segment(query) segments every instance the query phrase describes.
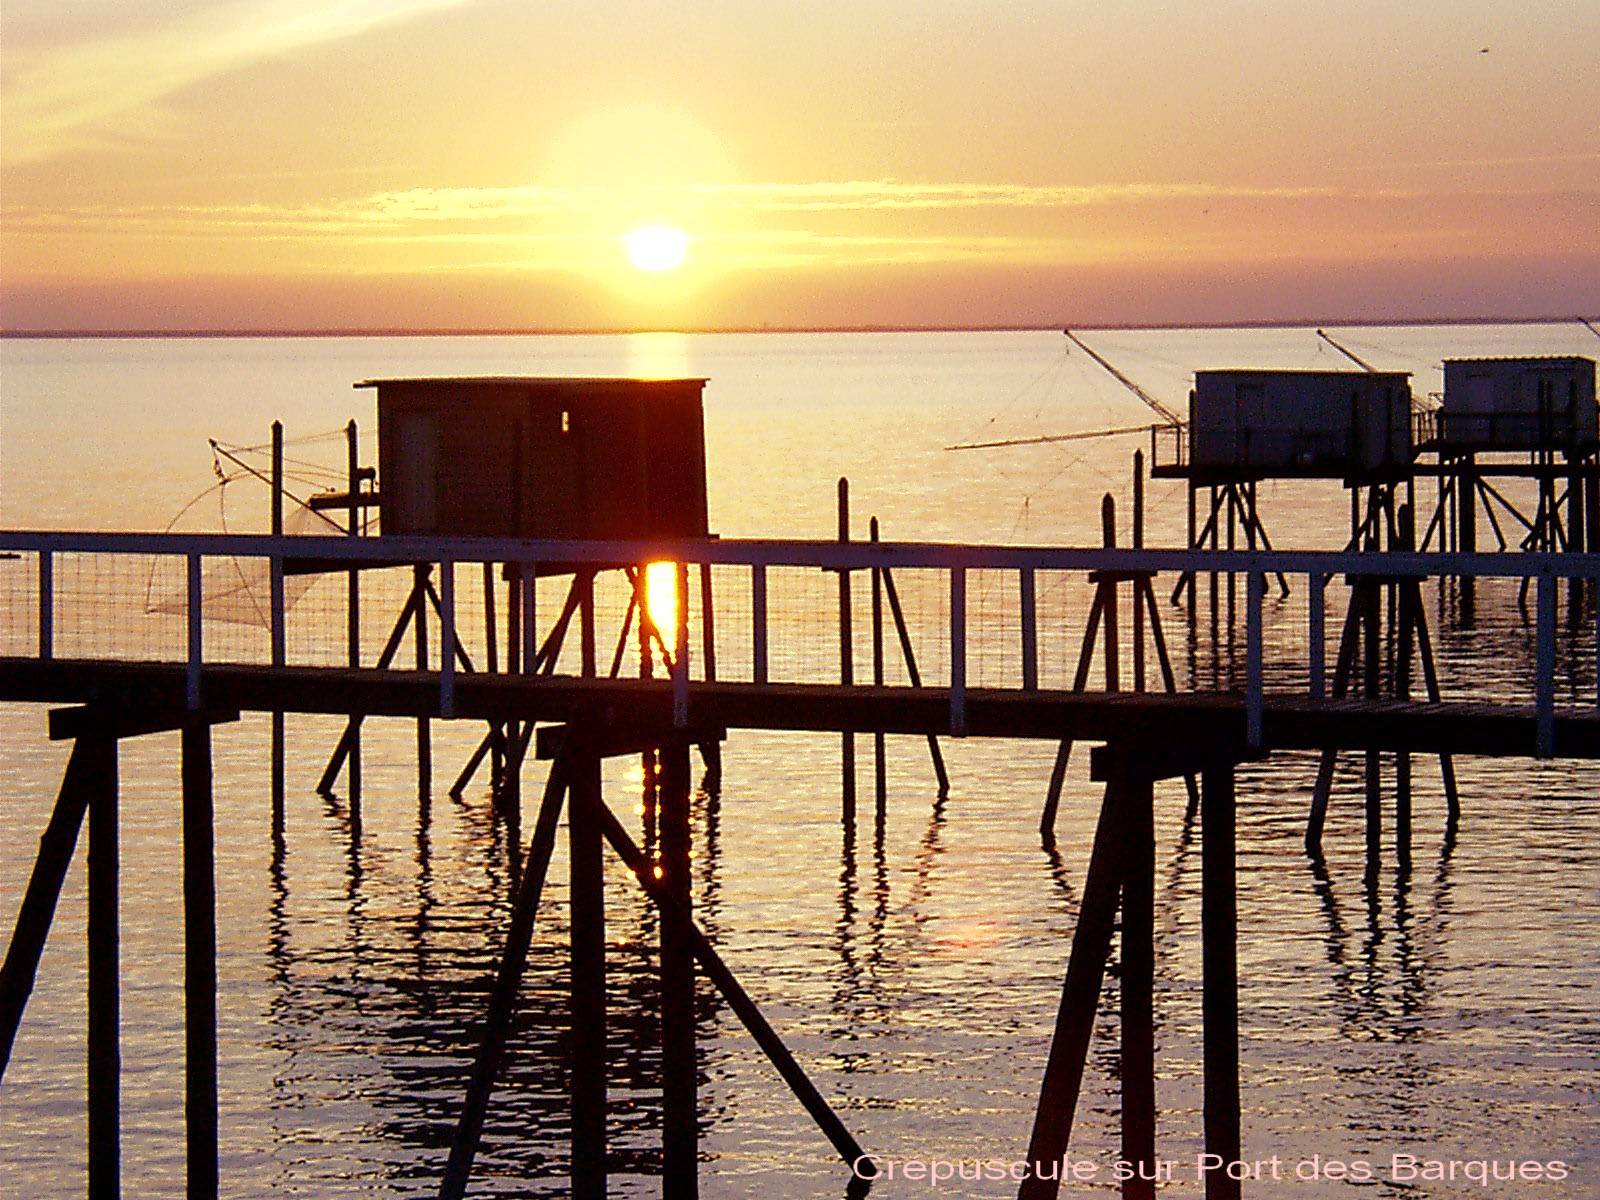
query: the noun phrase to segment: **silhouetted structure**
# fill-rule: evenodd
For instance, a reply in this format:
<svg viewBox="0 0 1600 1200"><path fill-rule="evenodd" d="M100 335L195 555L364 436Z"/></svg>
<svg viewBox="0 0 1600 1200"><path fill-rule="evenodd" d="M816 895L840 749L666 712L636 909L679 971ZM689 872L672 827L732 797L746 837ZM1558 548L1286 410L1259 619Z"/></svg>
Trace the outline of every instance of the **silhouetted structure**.
<svg viewBox="0 0 1600 1200"><path fill-rule="evenodd" d="M487 377L373 380L356 386L377 388L382 528L388 534L507 536L612 540L664 537L704 537L707 533L702 379L671 380Z"/></svg>

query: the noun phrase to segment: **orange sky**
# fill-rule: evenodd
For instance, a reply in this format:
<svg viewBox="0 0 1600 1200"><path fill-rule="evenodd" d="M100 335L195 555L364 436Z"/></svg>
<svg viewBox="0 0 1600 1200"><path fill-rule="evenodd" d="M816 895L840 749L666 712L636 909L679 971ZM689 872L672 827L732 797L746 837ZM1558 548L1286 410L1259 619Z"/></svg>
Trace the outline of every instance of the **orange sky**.
<svg viewBox="0 0 1600 1200"><path fill-rule="evenodd" d="M1589 0L1264 5L1259 2L1084 4L1063 0L655 0L335 0L9 0L0 10L0 323L6 328L452 328L962 325L1592 314L1600 310L1600 6ZM629 266L620 235L648 222L675 225L691 235L688 264L654 276Z"/></svg>

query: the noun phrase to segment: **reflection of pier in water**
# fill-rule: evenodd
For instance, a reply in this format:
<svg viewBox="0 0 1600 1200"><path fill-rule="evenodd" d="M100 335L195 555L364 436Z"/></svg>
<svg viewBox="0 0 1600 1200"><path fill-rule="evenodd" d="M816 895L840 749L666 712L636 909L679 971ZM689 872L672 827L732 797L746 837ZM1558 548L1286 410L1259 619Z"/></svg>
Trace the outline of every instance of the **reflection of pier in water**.
<svg viewBox="0 0 1600 1200"><path fill-rule="evenodd" d="M191 1093L205 1109L207 1040L204 850L210 792L209 725L244 710L458 720L510 729L549 725L528 747L558 764L532 823L502 796L480 814L483 885L501 897L499 930L468 951L450 947L431 859L430 796L419 797L414 911L396 923L366 910L369 864L356 796L329 798L323 818L346 845L346 945L324 951L297 946L292 859L280 825L274 847L269 957L279 983L272 1024L292 1063L299 1023L326 1020L329 996L383 1016L403 1049L382 1055L385 1135L417 1149L416 1173L435 1172L453 1127L456 1164L472 1160L477 1131L454 1104L467 1085L490 1136L481 1168L551 1178L567 1173L577 1194L597 1194L607 1170L661 1170L670 1194L692 1194L703 1100L697 1047L724 1004L752 1030L844 1158L854 1142L709 946L728 921L717 905L718 794L690 788L689 752L730 728L1091 741L1093 777L1108 785L1085 880L1047 853L1045 877L1078 917L1029 1157L1050 1162L1065 1149L1096 1022L1120 1043L1099 1059L1119 1080L1124 1157L1154 1159L1155 995L1169 988L1178 929L1156 905L1152 788L1160 780L1199 775L1200 803L1187 809L1165 890L1192 898L1197 857L1203 933L1206 1146L1237 1158L1239 1133L1234 857L1235 768L1289 750L1600 757L1600 722L1590 697L1561 686L1557 584L1600 577L1592 556L1013 548L906 544L707 541L611 542L388 538L384 540L7 533L0 543L37 564L24 583L44 618L4 655L3 699L85 704L52 717L54 735L77 740L55 821L7 957L7 1016L12 1034L81 816L90 822L91 962L91 1173L102 1182L117 1166L115 1003L115 923L103 906L116 874L103 832L116 813L115 743L157 728L183 728L191 901ZM1277 572L1305 577L1308 595L1341 579L1534 578L1531 648L1521 697L1502 688L1438 701L1329 695L1320 607L1303 640L1285 638L1266 583ZM1073 690L1049 673L1040 642L1058 635L1039 611L1040 577L1188 571L1243 575L1242 666L1226 690L1196 687L1164 693ZM253 660L204 637L204 560L261 560L275 579L300 560L437 578L436 642L408 669L348 665L339 646L312 644L289 660L287 608L275 606L270 653ZM1386 922L1378 880L1369 868L1358 917L1336 879L1318 881L1344 1021L1400 1042L1427 1009L1428 923L1445 910L1447 873L1424 922L1403 879ZM916 913L937 872L949 809L934 801L900 908L891 908L883 809L841 812L834 1014L843 1020L893 1000L897 968L888 936L891 912ZM848 576L898 572L927 680L867 684L820 679L839 630L817 617L813 582L823 570ZM189 608L127 648L55 620L100 564L131 555L175 558L187 568ZM676 562L677 609L654 678L602 677L594 633L602 571L658 561ZM462 563L520 565L522 581L561 576L571 602L550 611L522 587L517 668L468 672L454 653L472 628L454 578ZM645 859L598 791L601 759L659 754ZM572 890L565 908L536 909L563 805L570 805ZM515 1095L517 1121L538 1133L538 1147L498 1139L487 1087L505 1043L516 1043L498 1087ZM635 868L652 904L618 921L622 871L599 887L602 838ZM485 994L461 988L458 970L487 979L498 960L498 1029L484 1035ZM575 619L587 653L542 653L540 633ZM717 666L689 651L716 604ZM688 572L702 564L719 580L692 614ZM1008 601L969 608L967 599L998 578ZM190 1128L198 1168L208 1151L204 1126ZM543 1157L565 1137L573 1143L570 1164ZM1115 942L1115 988L1101 988ZM715 987L695 987L689 955ZM691 828L706 852L689 859ZM1237 1191L1213 1179L1210 1195Z"/></svg>

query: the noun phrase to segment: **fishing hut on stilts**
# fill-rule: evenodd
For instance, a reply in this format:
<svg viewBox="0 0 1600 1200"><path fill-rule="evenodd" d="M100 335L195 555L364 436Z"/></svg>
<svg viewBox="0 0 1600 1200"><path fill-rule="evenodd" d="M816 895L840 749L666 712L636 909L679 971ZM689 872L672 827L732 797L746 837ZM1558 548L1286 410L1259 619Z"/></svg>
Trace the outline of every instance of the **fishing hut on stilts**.
<svg viewBox="0 0 1600 1200"><path fill-rule="evenodd" d="M1432 456L1417 466L1437 478L1436 502L1420 546L1471 553L1478 552L1480 513L1502 551L1511 548L1506 529L1514 521L1521 533L1515 549L1551 553L1600 551L1600 415L1596 406L1596 361L1581 356L1456 359L1444 360L1444 394L1440 408L1419 418L1416 440L1419 457ZM1458 579L1461 619L1470 623L1475 613L1475 584L1469 576ZM1531 513L1507 494L1509 481L1532 481L1537 492ZM1569 595L1574 618L1582 597L1576 588ZM1519 598L1525 602L1528 585L1525 581Z"/></svg>

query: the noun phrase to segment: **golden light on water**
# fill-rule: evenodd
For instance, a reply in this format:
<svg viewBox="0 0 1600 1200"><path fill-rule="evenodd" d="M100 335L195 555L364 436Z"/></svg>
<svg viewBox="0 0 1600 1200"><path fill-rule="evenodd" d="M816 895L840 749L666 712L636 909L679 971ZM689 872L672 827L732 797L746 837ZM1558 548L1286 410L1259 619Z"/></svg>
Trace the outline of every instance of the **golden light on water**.
<svg viewBox="0 0 1600 1200"><path fill-rule="evenodd" d="M677 564L669 561L651 563L647 566L645 584L646 608L649 618L670 653L675 644L675 633L678 617L677 582Z"/></svg>

